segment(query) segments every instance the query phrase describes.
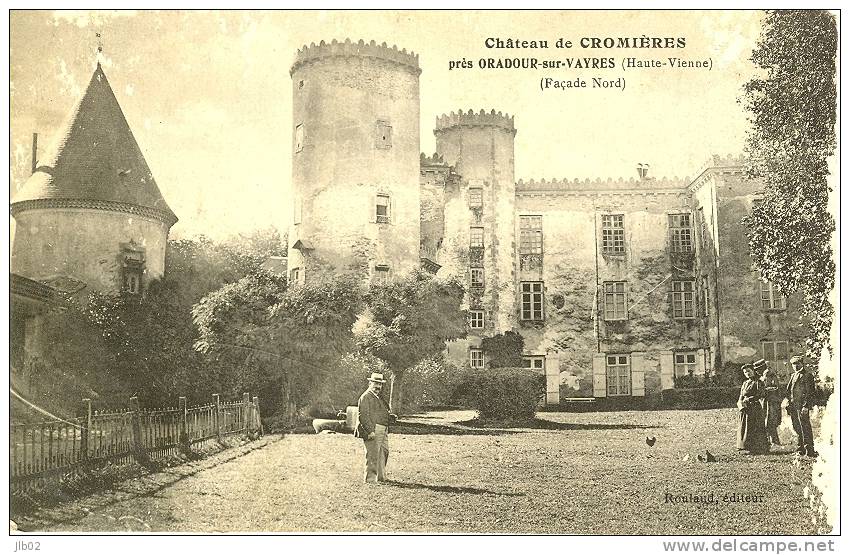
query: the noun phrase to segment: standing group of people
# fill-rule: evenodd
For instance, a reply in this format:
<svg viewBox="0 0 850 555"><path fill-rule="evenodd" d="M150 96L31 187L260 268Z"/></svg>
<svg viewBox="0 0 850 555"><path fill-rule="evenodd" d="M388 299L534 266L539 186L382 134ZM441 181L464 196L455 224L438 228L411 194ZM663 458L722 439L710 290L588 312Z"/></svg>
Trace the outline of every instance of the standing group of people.
<svg viewBox="0 0 850 555"><path fill-rule="evenodd" d="M797 437L797 452L801 455L815 458L818 454L814 449L814 443L809 413L814 404L816 392L813 375L807 372L802 357L795 356L790 359L793 371L784 393L780 390L778 378L774 370L768 367L764 359L741 366L745 379L742 385L738 403L740 422L737 443L737 449L754 454L762 454L770 452L770 445L781 445L777 430L782 418L782 402L784 397L788 398L787 410Z"/></svg>

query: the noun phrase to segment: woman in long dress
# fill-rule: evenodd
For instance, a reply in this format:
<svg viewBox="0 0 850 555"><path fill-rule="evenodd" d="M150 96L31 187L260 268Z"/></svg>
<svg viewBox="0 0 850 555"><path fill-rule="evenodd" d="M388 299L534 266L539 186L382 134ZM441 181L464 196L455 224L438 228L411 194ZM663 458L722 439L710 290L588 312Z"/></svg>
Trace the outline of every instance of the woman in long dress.
<svg viewBox="0 0 850 555"><path fill-rule="evenodd" d="M765 428L765 416L760 402L764 395L764 387L762 383L757 377L751 364L746 364L741 368L746 379L742 385L738 402L739 414L739 428L737 440L737 449L752 454L763 454L769 452L769 446Z"/></svg>
<svg viewBox="0 0 850 555"><path fill-rule="evenodd" d="M781 408L782 396L779 390L779 383L776 373L772 368L768 368L764 373L761 380L764 386L765 396L762 404L765 412L765 422L766 434L771 445L781 445L777 429L782 419Z"/></svg>

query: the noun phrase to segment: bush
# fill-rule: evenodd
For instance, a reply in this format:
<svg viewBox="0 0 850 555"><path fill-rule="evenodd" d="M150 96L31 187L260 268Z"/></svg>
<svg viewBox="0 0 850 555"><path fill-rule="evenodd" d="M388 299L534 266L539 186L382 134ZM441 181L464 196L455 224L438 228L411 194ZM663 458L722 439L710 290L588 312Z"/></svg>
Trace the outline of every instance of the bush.
<svg viewBox="0 0 850 555"><path fill-rule="evenodd" d="M534 417L538 404L545 394L545 377L536 371L520 368L501 368L485 370L471 371L467 379L458 387L456 394L470 400L482 419L522 419Z"/></svg>
<svg viewBox="0 0 850 555"><path fill-rule="evenodd" d="M335 418L338 410L343 410L350 405L357 405L360 396L368 386L367 380L373 372L383 373L386 379L390 377L384 362L371 355L355 353L350 353L341 357L333 371L329 372L318 389L312 397L312 400L304 412L311 418ZM385 397L390 393L386 390ZM389 388L389 381L385 388Z"/></svg>
<svg viewBox="0 0 850 555"><path fill-rule="evenodd" d="M736 406L740 391L740 386L719 386L715 387L703 387L683 389L669 389L662 392L664 407L672 409L697 409L730 408Z"/></svg>
<svg viewBox="0 0 850 555"><path fill-rule="evenodd" d="M484 337L482 340L482 347L488 356L488 367L492 368L509 367L517 367L522 365L523 358L522 355L524 348L524 340L523 336L516 332L508 331L503 334L497 334L491 337Z"/></svg>
<svg viewBox="0 0 850 555"><path fill-rule="evenodd" d="M403 406L408 410L418 410L428 408L467 405L456 393L459 387L468 376L468 370L460 368L441 358L436 358L423 361L404 372L404 376L400 382Z"/></svg>

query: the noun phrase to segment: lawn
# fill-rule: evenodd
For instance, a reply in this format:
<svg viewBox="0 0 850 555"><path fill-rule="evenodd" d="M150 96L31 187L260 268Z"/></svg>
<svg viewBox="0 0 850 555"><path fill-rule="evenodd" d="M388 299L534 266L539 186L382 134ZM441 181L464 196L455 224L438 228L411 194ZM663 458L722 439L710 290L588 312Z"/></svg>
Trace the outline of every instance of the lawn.
<svg viewBox="0 0 850 555"><path fill-rule="evenodd" d="M155 494L145 495L143 483L134 487L135 496L107 502L79 500L85 506L77 519L74 507L64 507L62 522L35 526L45 530L120 530L121 519L133 518L152 531L274 531L631 534L816 534L802 489L809 483L811 462L797 460L788 444L777 453L764 456L740 455L734 447L737 412L733 409L712 410L585 413L541 413L535 426L512 429L480 427L470 422L472 411L434 412L405 418L390 435L389 485L362 485L363 443L347 434L290 434L251 452L179 478L167 486L157 479ZM718 461L704 464L695 458L708 449ZM684 501L689 494L699 497L714 496L710 503ZM790 430L780 431L784 443L792 441ZM647 445L646 436L657 438L653 447Z"/></svg>
<svg viewBox="0 0 850 555"><path fill-rule="evenodd" d="M734 445L738 413L733 409L701 411L617 412L599 413L540 413L541 422L534 428L496 429L457 425L472 418L472 413L455 412L433 413L409 419L391 437L389 476L396 483L372 488L359 484L361 446L346 436L286 437L290 488L297 500L287 506L289 529L428 531L455 532L509 532L603 534L714 534L815 533L802 492L810 477L810 462L797 463L789 445L771 456L739 455ZM714 494L714 503L668 502L671 494L676 501L691 493L698 497ZM702 463L695 457L708 449L716 457L716 463ZM319 483L305 475L311 463L318 462ZM319 525L307 512L334 517ZM784 429L783 442L789 443L793 437ZM646 436L657 438L653 447L647 445Z"/></svg>

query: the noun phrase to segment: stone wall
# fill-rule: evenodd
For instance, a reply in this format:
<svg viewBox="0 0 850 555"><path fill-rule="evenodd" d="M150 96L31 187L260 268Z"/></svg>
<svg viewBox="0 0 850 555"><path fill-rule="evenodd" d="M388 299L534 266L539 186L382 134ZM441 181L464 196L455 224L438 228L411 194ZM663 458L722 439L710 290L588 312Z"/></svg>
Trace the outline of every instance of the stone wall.
<svg viewBox="0 0 850 555"><path fill-rule="evenodd" d="M763 308L761 297L762 284L749 253L747 231L741 221L743 217L751 212L754 200L759 197L761 186L758 182L746 180L742 170L717 171L712 177L717 197L717 213L719 264L718 280L721 344L721 357L724 364L736 366L766 356L761 342L787 342L787 354L776 366L781 376L791 373L787 361L790 356L804 352L805 328L799 325L798 308L799 299L793 295L786 300L786 309L772 310Z"/></svg>
<svg viewBox="0 0 850 555"><path fill-rule="evenodd" d="M289 269L300 268L302 277L316 271L352 267L366 269L366 280L378 265L386 265L394 276L416 268L419 264L420 207L419 166L419 68L415 56L382 46L335 43L330 45L310 46L299 52L291 72L293 88L293 223L289 233ZM389 220L384 222L375 216L379 195L387 195L389 203Z"/></svg>
<svg viewBox="0 0 850 555"><path fill-rule="evenodd" d="M145 270L142 283L161 277L164 271L168 226L161 221L136 215L101 210L60 208L45 208L20 212L15 215L16 225L10 271L37 280L41 280L57 276L69 276L85 282L89 290L118 291L122 288L122 245L132 242L145 250Z"/></svg>
<svg viewBox="0 0 850 555"><path fill-rule="evenodd" d="M545 323L520 323L527 355L546 356L547 375L558 374L561 398L606 396L604 354L630 354L632 396L656 394L664 387L672 387L672 375L661 367L672 366L673 352L703 349L707 341L704 320L699 317L686 320L673 318L671 302L671 280L695 278L695 255L671 255L668 242L668 214L690 212L689 198L682 184L660 187L651 180L607 189L603 183L594 191L576 187L571 183L552 183L547 187L535 182L517 184L517 215L541 215L543 220L544 251L542 268L519 271L517 282L542 280L545 285ZM607 321L603 318L605 281L626 281L628 293L628 320ZM615 254L604 253L602 247L602 214L623 214L626 252Z"/></svg>

